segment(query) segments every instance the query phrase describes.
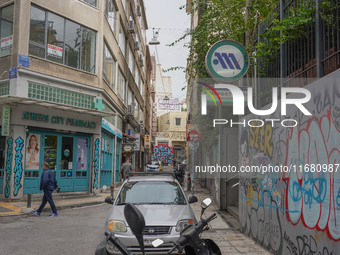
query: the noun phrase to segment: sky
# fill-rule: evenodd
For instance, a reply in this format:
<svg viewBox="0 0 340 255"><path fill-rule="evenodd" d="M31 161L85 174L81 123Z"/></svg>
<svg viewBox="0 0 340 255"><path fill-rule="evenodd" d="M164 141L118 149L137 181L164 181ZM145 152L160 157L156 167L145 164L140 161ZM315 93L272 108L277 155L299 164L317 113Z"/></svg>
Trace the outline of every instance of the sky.
<svg viewBox="0 0 340 255"><path fill-rule="evenodd" d="M186 13L185 8L180 10L179 8L185 5L186 0L144 0L145 9L149 28L147 34L148 41L152 40L153 28L159 29L159 35L158 40L160 44L156 46L158 54L158 60L154 44L149 46L151 55L155 55L157 64L162 64L162 68L165 69L178 66L186 67L186 60L189 53L188 48L183 45L189 42L189 38L187 38L173 47L166 46L178 39L185 34L186 30L190 28L190 16ZM163 73L164 76L172 76L172 87L173 97L177 97L184 100L186 96L186 90L182 90L180 89L186 86L185 73L181 70L180 70Z"/></svg>

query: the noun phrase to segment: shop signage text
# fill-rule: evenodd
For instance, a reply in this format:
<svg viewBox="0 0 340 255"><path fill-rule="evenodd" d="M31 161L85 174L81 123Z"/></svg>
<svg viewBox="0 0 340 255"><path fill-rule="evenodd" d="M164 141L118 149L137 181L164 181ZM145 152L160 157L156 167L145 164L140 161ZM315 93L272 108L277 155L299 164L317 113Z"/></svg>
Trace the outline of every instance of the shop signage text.
<svg viewBox="0 0 340 255"><path fill-rule="evenodd" d="M76 119L72 118L67 118L59 116L51 116L47 114L34 113L30 112L24 112L22 118L23 119L29 120L38 121L55 124L67 125L80 127L89 128L95 129L97 123L93 121L81 120Z"/></svg>
<svg viewBox="0 0 340 255"><path fill-rule="evenodd" d="M3 106L2 117L2 130L1 135L4 136L9 136L10 128L10 106Z"/></svg>

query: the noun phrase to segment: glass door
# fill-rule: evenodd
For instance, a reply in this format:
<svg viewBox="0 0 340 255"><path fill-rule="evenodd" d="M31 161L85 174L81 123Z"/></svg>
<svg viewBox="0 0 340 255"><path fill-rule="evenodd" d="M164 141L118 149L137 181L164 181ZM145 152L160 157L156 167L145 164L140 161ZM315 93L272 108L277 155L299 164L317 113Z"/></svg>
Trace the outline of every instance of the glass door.
<svg viewBox="0 0 340 255"><path fill-rule="evenodd" d="M73 161L74 151L74 137L62 136L61 139L61 145L59 151L60 155L59 174L59 184L58 184L61 189L62 192L67 191L73 191L73 178L74 174L73 171L74 163L73 165L74 159Z"/></svg>
<svg viewBox="0 0 340 255"><path fill-rule="evenodd" d="M89 170L90 166L89 162L90 152L90 145L89 138L83 137L76 137L76 144L75 153L76 159L75 170L74 187L74 191L85 191L89 190Z"/></svg>

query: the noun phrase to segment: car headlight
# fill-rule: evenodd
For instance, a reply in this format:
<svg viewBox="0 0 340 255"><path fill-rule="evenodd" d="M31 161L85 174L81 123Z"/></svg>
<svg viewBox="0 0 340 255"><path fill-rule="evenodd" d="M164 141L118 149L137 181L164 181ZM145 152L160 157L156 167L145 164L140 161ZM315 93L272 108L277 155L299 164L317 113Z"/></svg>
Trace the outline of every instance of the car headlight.
<svg viewBox="0 0 340 255"><path fill-rule="evenodd" d="M108 229L113 232L127 232L127 228L124 222L122 221L112 220L110 221L109 221L108 225Z"/></svg>
<svg viewBox="0 0 340 255"><path fill-rule="evenodd" d="M119 250L109 239L106 243L106 246L105 246L108 253L111 254L116 254Z"/></svg>
<svg viewBox="0 0 340 255"><path fill-rule="evenodd" d="M194 221L192 220L182 220L178 221L178 222L176 226L176 229L174 229L178 232L180 232L188 226L190 225L194 225Z"/></svg>

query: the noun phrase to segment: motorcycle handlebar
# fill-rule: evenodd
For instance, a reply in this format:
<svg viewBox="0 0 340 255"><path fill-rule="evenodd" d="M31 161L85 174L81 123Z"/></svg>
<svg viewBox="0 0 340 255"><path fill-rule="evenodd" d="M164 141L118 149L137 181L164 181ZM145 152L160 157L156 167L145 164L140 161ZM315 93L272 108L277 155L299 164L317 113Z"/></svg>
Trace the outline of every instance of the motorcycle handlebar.
<svg viewBox="0 0 340 255"><path fill-rule="evenodd" d="M216 213L215 213L210 216L205 220L206 222L207 223L208 223L214 219L216 215Z"/></svg>
<svg viewBox="0 0 340 255"><path fill-rule="evenodd" d="M177 249L177 245L176 245L167 253L170 254L175 250Z"/></svg>

